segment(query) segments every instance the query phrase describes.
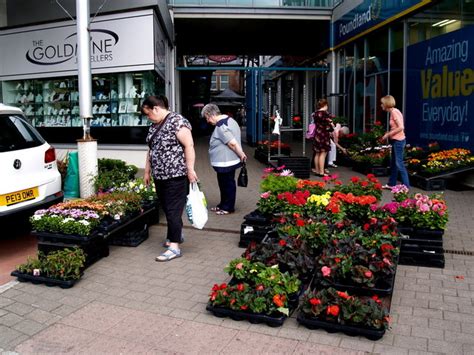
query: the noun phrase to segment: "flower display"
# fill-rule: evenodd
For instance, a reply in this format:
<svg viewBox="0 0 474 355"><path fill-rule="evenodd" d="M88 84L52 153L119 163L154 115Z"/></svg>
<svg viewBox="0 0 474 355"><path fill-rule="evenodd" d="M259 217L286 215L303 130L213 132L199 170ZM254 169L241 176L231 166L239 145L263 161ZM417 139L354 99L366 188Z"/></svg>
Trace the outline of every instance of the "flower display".
<svg viewBox="0 0 474 355"><path fill-rule="evenodd" d="M389 320L388 311L381 303L378 298L360 297L336 290L332 288L316 291L310 291L305 294L302 301L302 312L308 316L318 319L341 324L354 325L378 329L386 329L389 325Z"/></svg>
<svg viewBox="0 0 474 355"><path fill-rule="evenodd" d="M59 208L53 206L47 209L37 210L30 219L32 226L32 228L39 232L48 232L68 234L88 235L100 224L100 216L95 210L84 210L77 208L67 209L62 206Z"/></svg>
<svg viewBox="0 0 474 355"><path fill-rule="evenodd" d="M117 191L127 192L134 193L140 195L143 201L152 201L157 198L154 184L150 184L147 186L142 178L132 180L125 183L122 183L116 187L112 188L110 192Z"/></svg>
<svg viewBox="0 0 474 355"><path fill-rule="evenodd" d="M351 177L348 183L339 185L334 188L334 190L347 194L350 193L357 196L370 195L375 196L377 200L380 200L382 193L382 185L378 179L372 174L368 174L363 178L356 176Z"/></svg>
<svg viewBox="0 0 474 355"><path fill-rule="evenodd" d="M408 197L409 190L408 187L403 184L398 184L400 185L396 185L391 188L391 192L395 201L400 202L407 199Z"/></svg>
<svg viewBox="0 0 474 355"><path fill-rule="evenodd" d="M373 208L374 216L381 210L388 213L402 225L426 229L444 230L448 221L448 211L446 203L440 194L425 195L425 194L418 193L413 195L409 195L404 199L400 199L394 196L398 201L391 202L384 205L379 208Z"/></svg>

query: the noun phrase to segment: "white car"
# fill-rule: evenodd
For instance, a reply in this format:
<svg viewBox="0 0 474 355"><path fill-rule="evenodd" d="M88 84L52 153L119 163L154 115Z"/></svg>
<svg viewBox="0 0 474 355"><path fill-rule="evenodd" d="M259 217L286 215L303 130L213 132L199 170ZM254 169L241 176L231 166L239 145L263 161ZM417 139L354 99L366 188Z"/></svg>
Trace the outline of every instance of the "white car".
<svg viewBox="0 0 474 355"><path fill-rule="evenodd" d="M4 231L2 227L9 222L27 218L33 214L37 209L46 208L63 200L63 193L61 187L61 177L57 167L55 149L48 144L34 127L28 123L20 109L0 104L0 236Z"/></svg>

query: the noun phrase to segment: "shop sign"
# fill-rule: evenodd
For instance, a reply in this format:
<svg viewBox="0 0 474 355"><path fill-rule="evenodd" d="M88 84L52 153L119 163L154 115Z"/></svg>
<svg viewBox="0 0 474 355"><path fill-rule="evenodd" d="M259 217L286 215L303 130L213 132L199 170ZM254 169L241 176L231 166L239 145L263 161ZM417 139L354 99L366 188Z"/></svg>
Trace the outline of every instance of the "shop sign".
<svg viewBox="0 0 474 355"><path fill-rule="evenodd" d="M355 2L359 4L337 19L333 19L332 28L334 41L332 45L334 47L361 34L377 28L395 19L419 8L431 2L431 0L414 0L394 1L372 0L364 0Z"/></svg>
<svg viewBox="0 0 474 355"><path fill-rule="evenodd" d="M0 48L9 49L0 51L0 79L6 80L37 77L46 75L53 76L77 74L78 56L76 25L70 21L39 26L33 26L19 29L0 31ZM131 71L136 65L143 71L145 66L153 70L154 64L153 13L143 12L131 14L99 17L91 25L90 57L92 70L96 73Z"/></svg>
<svg viewBox="0 0 474 355"><path fill-rule="evenodd" d="M473 117L474 105L474 49L474 25L412 45L407 47L407 67L406 118L407 138L410 143L421 144L437 141L444 147L461 147L474 150L474 121Z"/></svg>

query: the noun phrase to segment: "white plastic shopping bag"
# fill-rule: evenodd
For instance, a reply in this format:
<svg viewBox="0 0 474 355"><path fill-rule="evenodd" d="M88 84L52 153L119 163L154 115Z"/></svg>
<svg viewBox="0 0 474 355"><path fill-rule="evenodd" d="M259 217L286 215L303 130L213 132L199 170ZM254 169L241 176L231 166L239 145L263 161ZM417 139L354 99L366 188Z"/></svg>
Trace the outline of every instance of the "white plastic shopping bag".
<svg viewBox="0 0 474 355"><path fill-rule="evenodd" d="M205 197L202 191L201 192L198 185L195 181L194 183L190 183L189 189L189 193L187 196L186 211L188 219L192 226L198 229L202 229L205 225L208 219L208 215L207 204Z"/></svg>

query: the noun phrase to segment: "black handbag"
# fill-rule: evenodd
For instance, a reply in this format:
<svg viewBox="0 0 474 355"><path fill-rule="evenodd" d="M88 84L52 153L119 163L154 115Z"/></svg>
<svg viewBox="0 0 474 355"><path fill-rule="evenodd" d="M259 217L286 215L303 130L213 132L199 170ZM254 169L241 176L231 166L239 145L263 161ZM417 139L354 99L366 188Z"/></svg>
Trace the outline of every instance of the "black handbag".
<svg viewBox="0 0 474 355"><path fill-rule="evenodd" d="M246 165L244 161L242 164L242 165L238 178L238 186L241 187L247 187L248 183L248 175Z"/></svg>

